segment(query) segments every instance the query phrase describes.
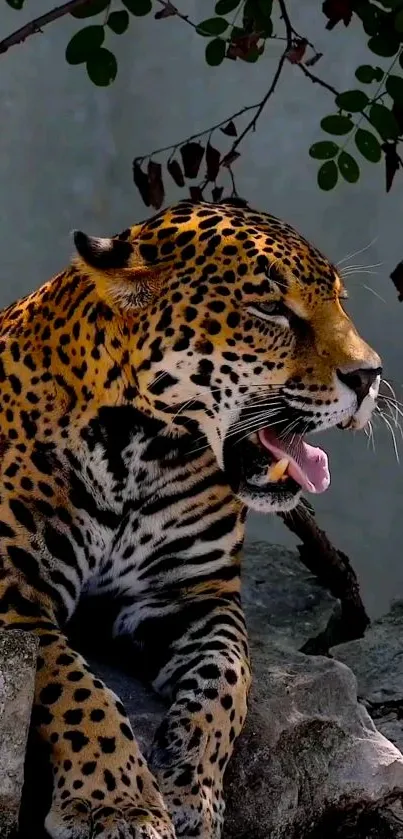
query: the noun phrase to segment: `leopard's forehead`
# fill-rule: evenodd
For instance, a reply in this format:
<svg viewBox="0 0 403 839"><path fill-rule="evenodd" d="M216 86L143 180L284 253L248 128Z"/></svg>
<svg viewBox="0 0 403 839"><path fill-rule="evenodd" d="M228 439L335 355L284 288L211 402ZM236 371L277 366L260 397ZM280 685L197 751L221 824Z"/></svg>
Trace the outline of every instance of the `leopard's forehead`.
<svg viewBox="0 0 403 839"><path fill-rule="evenodd" d="M225 268L235 269L236 278L247 278L261 273L265 267L276 266L281 270L282 279L286 286L296 286L302 291L314 287L315 293L326 294L334 287L337 276L334 266L309 242L290 225L272 215L243 206L203 203L195 204L189 201L183 201L155 215L152 219L125 232L121 235L137 241L141 257L151 264L166 262L172 263L175 270L180 272L208 274L208 266L220 264Z"/></svg>

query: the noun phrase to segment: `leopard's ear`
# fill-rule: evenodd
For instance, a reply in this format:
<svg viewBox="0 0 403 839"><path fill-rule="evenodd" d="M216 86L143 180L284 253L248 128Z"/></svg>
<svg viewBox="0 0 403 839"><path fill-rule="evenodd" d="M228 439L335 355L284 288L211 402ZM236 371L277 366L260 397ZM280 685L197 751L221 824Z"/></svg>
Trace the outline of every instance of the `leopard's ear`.
<svg viewBox="0 0 403 839"><path fill-rule="evenodd" d="M109 238L91 237L80 231L74 231L73 237L78 255L77 265L85 270L94 282L101 297L107 301L111 307L126 310L144 308L150 304L158 297L164 280L167 276L168 270L167 265L148 265L140 256L131 242L117 237Z"/></svg>
<svg viewBox="0 0 403 839"><path fill-rule="evenodd" d="M117 238L102 238L89 236L83 232L76 230L73 234L74 243L78 254L86 264L101 271L106 270L114 270L128 267L131 258L133 254L133 247L131 243Z"/></svg>

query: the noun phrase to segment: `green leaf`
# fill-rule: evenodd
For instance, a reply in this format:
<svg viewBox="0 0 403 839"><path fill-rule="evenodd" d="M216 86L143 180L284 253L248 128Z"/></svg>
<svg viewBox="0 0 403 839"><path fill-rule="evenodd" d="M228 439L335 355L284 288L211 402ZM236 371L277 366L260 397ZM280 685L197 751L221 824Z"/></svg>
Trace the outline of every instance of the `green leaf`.
<svg viewBox="0 0 403 839"><path fill-rule="evenodd" d="M369 65L360 65L355 72L356 77L361 83L368 84L375 82L373 81L381 82L384 75L384 71L379 67L373 67Z"/></svg>
<svg viewBox="0 0 403 839"><path fill-rule="evenodd" d="M335 115L331 115L326 117L321 120L321 125L322 129L328 133L336 135L343 135L348 133L353 127L353 122L349 117L337 114Z"/></svg>
<svg viewBox="0 0 403 839"><path fill-rule="evenodd" d="M383 140L396 139L399 134L399 127L395 118L391 111L386 106L376 103L371 106L369 117L371 123L376 129Z"/></svg>
<svg viewBox="0 0 403 839"><path fill-rule="evenodd" d="M124 33L127 29L129 25L129 13L124 9L122 10L114 11L110 13L107 20L107 24L114 33L119 35Z"/></svg>
<svg viewBox="0 0 403 839"><path fill-rule="evenodd" d="M259 7L262 13L263 14L269 16L272 14L273 0L257 0L258 4Z"/></svg>
<svg viewBox="0 0 403 839"><path fill-rule="evenodd" d="M377 66L373 68L374 74L374 81L378 82L379 84L383 79L385 74L384 69L378 66Z"/></svg>
<svg viewBox="0 0 403 839"><path fill-rule="evenodd" d="M315 159L322 160L327 160L335 157L339 150L339 146L335 143L331 141L322 141L314 144L310 147L309 152L310 156Z"/></svg>
<svg viewBox="0 0 403 839"><path fill-rule="evenodd" d="M355 183L358 181L360 174L360 170L358 165L354 158L349 154L345 151L341 151L338 160L339 171L346 181L350 183Z"/></svg>
<svg viewBox="0 0 403 839"><path fill-rule="evenodd" d="M127 8L130 13L136 16L144 16L151 12L152 8L152 0L122 0L123 5Z"/></svg>
<svg viewBox="0 0 403 839"><path fill-rule="evenodd" d="M362 21L363 28L366 34L372 36L376 36L385 26L387 19L387 13L372 3L364 2L356 4L355 12Z"/></svg>
<svg viewBox="0 0 403 839"><path fill-rule="evenodd" d="M202 21L197 27L197 31L199 35L206 36L220 36L227 30L228 26L228 22L223 18L219 17L211 18Z"/></svg>
<svg viewBox="0 0 403 839"><path fill-rule="evenodd" d="M403 77L395 75L390 75L386 81L386 91L397 104L403 105Z"/></svg>
<svg viewBox="0 0 403 839"><path fill-rule="evenodd" d="M6 0L7 4L12 8L15 10L21 10L24 4L24 0Z"/></svg>
<svg viewBox="0 0 403 839"><path fill-rule="evenodd" d="M66 59L68 63L74 65L86 62L93 53L97 52L103 43L105 34L103 25L90 25L78 31L71 39L67 45L65 55Z"/></svg>
<svg viewBox="0 0 403 839"><path fill-rule="evenodd" d="M271 36L273 31L273 24L271 19L272 7L272 3L267 0L246 0L243 9L243 26L246 33L253 31L260 33L262 38L267 38Z"/></svg>
<svg viewBox="0 0 403 839"><path fill-rule="evenodd" d="M265 23L262 27L262 38L271 38L273 31L274 28L272 20L269 18L267 18Z"/></svg>
<svg viewBox="0 0 403 839"><path fill-rule="evenodd" d="M219 0L216 2L215 9L216 14L220 16L225 15L235 10L240 4L240 0Z"/></svg>
<svg viewBox="0 0 403 839"><path fill-rule="evenodd" d="M371 51L377 55L384 57L392 57L399 51L400 43L398 36L391 32L386 35L376 35L368 40L368 46Z"/></svg>
<svg viewBox="0 0 403 839"><path fill-rule="evenodd" d="M331 190L336 186L338 179L338 171L336 163L334 160L330 160L322 164L318 171L317 180L319 186L322 190L327 191Z"/></svg>
<svg viewBox="0 0 403 839"><path fill-rule="evenodd" d="M364 110L368 103L369 99L366 93L358 89L343 92L336 97L336 105L341 109L351 112L356 112Z"/></svg>
<svg viewBox="0 0 403 839"><path fill-rule="evenodd" d="M363 156L369 161L375 163L379 162L382 155L381 146L377 138L370 132L364 129L358 128L355 134L355 142L358 149Z"/></svg>
<svg viewBox="0 0 403 839"><path fill-rule="evenodd" d="M226 42L221 38L215 38L208 43L205 50L205 56L207 64L211 66L217 66L221 64L225 57L226 49Z"/></svg>
<svg viewBox="0 0 403 839"><path fill-rule="evenodd" d="M91 2L86 3L70 13L74 18L80 19L84 19L89 17L94 16L106 10L109 4L109 0L91 0Z"/></svg>
<svg viewBox="0 0 403 839"><path fill-rule="evenodd" d="M241 28L237 26L233 25L231 32L231 39L234 41L240 38L241 40L245 35L245 31Z"/></svg>
<svg viewBox="0 0 403 839"><path fill-rule="evenodd" d="M109 85L115 80L117 73L117 62L115 56L108 50L104 48L101 48L93 53L87 61L86 65L88 76L95 85L104 87Z"/></svg>

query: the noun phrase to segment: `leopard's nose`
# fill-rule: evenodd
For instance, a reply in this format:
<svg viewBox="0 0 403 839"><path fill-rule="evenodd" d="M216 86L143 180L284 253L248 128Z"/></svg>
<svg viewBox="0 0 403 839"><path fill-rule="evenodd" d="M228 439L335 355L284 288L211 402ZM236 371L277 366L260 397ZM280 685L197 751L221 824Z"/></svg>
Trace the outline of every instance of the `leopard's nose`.
<svg viewBox="0 0 403 839"><path fill-rule="evenodd" d="M344 372L341 370L337 370L337 375L341 382L351 389L357 396L358 407L360 406L365 398L369 393L372 386L380 376L381 378L382 370L381 366L376 368L359 368L348 372Z"/></svg>

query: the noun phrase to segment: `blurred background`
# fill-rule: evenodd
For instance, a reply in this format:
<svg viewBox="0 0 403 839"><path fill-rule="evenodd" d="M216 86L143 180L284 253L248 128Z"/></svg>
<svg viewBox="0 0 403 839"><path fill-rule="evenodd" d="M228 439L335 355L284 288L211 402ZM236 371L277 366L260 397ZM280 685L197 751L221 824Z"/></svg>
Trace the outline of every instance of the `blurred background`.
<svg viewBox="0 0 403 839"><path fill-rule="evenodd" d="M64 266L72 251L71 230L78 227L94 235L111 235L152 214L143 204L131 179L132 158L186 138L260 99L270 84L283 44L269 44L264 57L255 64L226 61L218 69L205 65L203 39L175 17L157 21L151 16L131 19L131 32L121 38L110 33L119 63L118 78L109 88L95 88L81 67L69 67L64 57L67 41L85 23L65 17L0 57L0 179L2 199L0 234L1 273L0 306L34 289ZM278 88L259 121L256 132L248 135L235 168L238 192L254 206L285 218L336 262L357 251L366 250L342 263L369 266L370 273L353 273L348 281L350 300L347 306L361 332L383 357L385 376L394 384L398 400L403 398L403 309L388 274L403 257L402 225L403 183L400 172L389 196L385 191L383 166L361 163L362 175L358 185L339 184L332 193L320 192L316 182L317 163L308 157L308 146L324 137L319 128L320 119L335 109L332 96L288 63ZM335 544L349 555L358 574L366 606L373 617L387 611L391 599L403 596L403 471L397 460L390 431L378 421L375 430L375 453L365 436L333 431L324 440L331 459L333 485L315 504L320 524ZM314 71L342 91L354 87L354 68L369 60L361 27L354 24L327 32L318 0L287 0L292 21L324 54ZM293 545L295 541L277 518L253 516L249 519L248 538ZM51 9L50 0L37 0L20 13L0 4L0 35L1 39L33 17ZM213 12L206 0L183 0L181 8L197 23ZM170 181L167 201L172 202L185 194Z"/></svg>

